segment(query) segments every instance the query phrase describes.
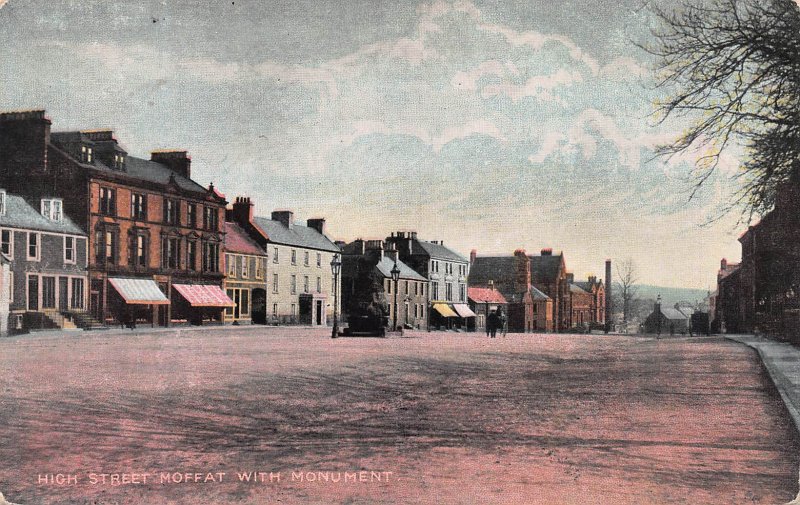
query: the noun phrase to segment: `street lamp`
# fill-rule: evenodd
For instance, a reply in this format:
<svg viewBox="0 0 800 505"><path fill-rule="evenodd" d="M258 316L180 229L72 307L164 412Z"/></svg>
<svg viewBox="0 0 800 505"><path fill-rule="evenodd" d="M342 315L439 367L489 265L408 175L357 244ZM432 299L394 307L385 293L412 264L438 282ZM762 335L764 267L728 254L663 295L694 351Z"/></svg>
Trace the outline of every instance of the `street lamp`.
<svg viewBox="0 0 800 505"><path fill-rule="evenodd" d="M394 282L394 303L393 326L393 330L391 331L396 331L397 327L397 320L398 304L397 300L398 292L398 286L400 274L401 273L399 269L396 260L394 265L391 271L390 271L392 279Z"/></svg>
<svg viewBox="0 0 800 505"><path fill-rule="evenodd" d="M334 276L334 302L333 319L332 338L337 338L338 334L338 321L337 317L338 301L338 277L340 273L342 263L339 254L334 254L333 258L330 264L333 276Z"/></svg>

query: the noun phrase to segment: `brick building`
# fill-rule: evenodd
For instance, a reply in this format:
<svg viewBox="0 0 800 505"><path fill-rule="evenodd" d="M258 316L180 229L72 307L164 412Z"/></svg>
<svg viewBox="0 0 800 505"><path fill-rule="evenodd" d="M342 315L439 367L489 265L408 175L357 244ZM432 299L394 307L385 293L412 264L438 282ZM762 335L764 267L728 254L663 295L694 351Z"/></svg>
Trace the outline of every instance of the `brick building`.
<svg viewBox="0 0 800 505"><path fill-rule="evenodd" d="M490 287L499 291L507 302L508 332L553 331L553 300L532 284L531 259L521 248L511 256L478 256L476 251L472 250L469 284L470 288L485 288Z"/></svg>
<svg viewBox="0 0 800 505"><path fill-rule="evenodd" d="M605 326L605 316L606 312L605 307L606 300L604 283L593 276L589 276L587 281L573 281L572 273L568 275L570 281L571 297L571 322L573 326L584 326L595 329L603 329Z"/></svg>
<svg viewBox="0 0 800 505"><path fill-rule="evenodd" d="M338 246L325 235L325 218L309 219L305 225L295 223L293 212L288 210L273 211L270 218L254 216L254 206L248 197L238 197L234 202L228 215L230 220L240 226L256 244L265 250L268 258L266 272L267 322L291 324L326 325L332 319L334 300L341 307L340 296L334 297L334 280L331 269L332 258L341 252Z"/></svg>
<svg viewBox="0 0 800 505"><path fill-rule="evenodd" d="M470 285L468 288L468 296L470 308L476 314L475 325L474 329L481 331L486 331L486 323L488 315L499 310L504 314L508 314L508 303L502 293L494 288L493 283L486 287L474 287Z"/></svg>
<svg viewBox="0 0 800 505"><path fill-rule="evenodd" d="M129 155L109 129L51 133L51 123L42 110L0 114L0 185L21 194L29 201L35 201L45 195L63 199L63 210L89 235L89 307L96 317L111 324L143 322L165 326L183 322L222 321L223 308L232 304L222 290L223 277L221 256L224 233L225 198L211 186L204 188L191 179L191 160L185 151L153 151L149 160Z"/></svg>
<svg viewBox="0 0 800 505"><path fill-rule="evenodd" d="M552 249L546 248L540 251L540 255L530 257L531 262L532 282L538 289L551 298L553 302L553 318L555 331L562 331L571 328L570 291L565 260L563 253L554 256Z"/></svg>

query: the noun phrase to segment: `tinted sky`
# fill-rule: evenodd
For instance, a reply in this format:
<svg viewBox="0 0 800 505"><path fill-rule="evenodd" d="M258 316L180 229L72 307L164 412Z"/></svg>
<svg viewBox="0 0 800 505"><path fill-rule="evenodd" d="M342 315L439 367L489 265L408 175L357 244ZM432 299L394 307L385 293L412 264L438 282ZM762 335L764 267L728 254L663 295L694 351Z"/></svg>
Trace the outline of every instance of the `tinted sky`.
<svg viewBox="0 0 800 505"><path fill-rule="evenodd" d="M641 0L552 2L547 0L434 2L365 0L209 1L44 1L9 0L0 10L0 109L46 108L56 130L111 127L129 153L145 157L155 148L186 148L193 157L193 177L204 185L212 181L231 199L239 194L253 197L262 216L277 208L293 208L298 219L326 216L333 238L380 238L395 230L417 230L424 239L441 241L466 255L475 247L479 254L510 253L520 247L532 252L548 246L565 252L568 266L579 278L602 273L605 258L635 260L643 283L712 289L720 257L739 259L735 215L703 227L732 189L728 178L736 165L734 157L694 200L688 201L690 156L670 161L652 159L652 147L682 129L680 122L655 127L649 111L655 98L648 58L630 40L647 42L651 17Z"/></svg>

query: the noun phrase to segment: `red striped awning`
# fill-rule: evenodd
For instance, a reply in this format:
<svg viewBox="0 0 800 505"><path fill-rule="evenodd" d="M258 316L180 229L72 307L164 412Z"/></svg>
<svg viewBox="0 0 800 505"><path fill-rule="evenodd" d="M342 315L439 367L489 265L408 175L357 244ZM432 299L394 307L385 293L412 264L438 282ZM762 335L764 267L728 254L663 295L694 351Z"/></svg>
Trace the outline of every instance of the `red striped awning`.
<svg viewBox="0 0 800 505"><path fill-rule="evenodd" d="M124 300L126 304L151 305L170 305L169 301L160 289L154 280L150 279L134 278L108 278L109 282Z"/></svg>
<svg viewBox="0 0 800 505"><path fill-rule="evenodd" d="M172 284L173 288L185 298L192 307L233 307L236 305L219 286L214 285L186 284Z"/></svg>

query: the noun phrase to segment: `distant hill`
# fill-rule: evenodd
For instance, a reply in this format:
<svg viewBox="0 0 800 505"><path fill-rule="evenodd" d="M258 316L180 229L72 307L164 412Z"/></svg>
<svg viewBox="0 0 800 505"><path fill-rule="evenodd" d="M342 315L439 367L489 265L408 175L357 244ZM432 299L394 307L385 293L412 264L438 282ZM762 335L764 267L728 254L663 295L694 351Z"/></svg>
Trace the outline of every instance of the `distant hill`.
<svg viewBox="0 0 800 505"><path fill-rule="evenodd" d="M662 306L672 306L676 303L681 302L702 302L708 294L707 290L701 289L681 288L663 287L647 285L637 285L638 290L636 294L637 298L642 299L650 299L655 300L660 293L662 300Z"/></svg>

